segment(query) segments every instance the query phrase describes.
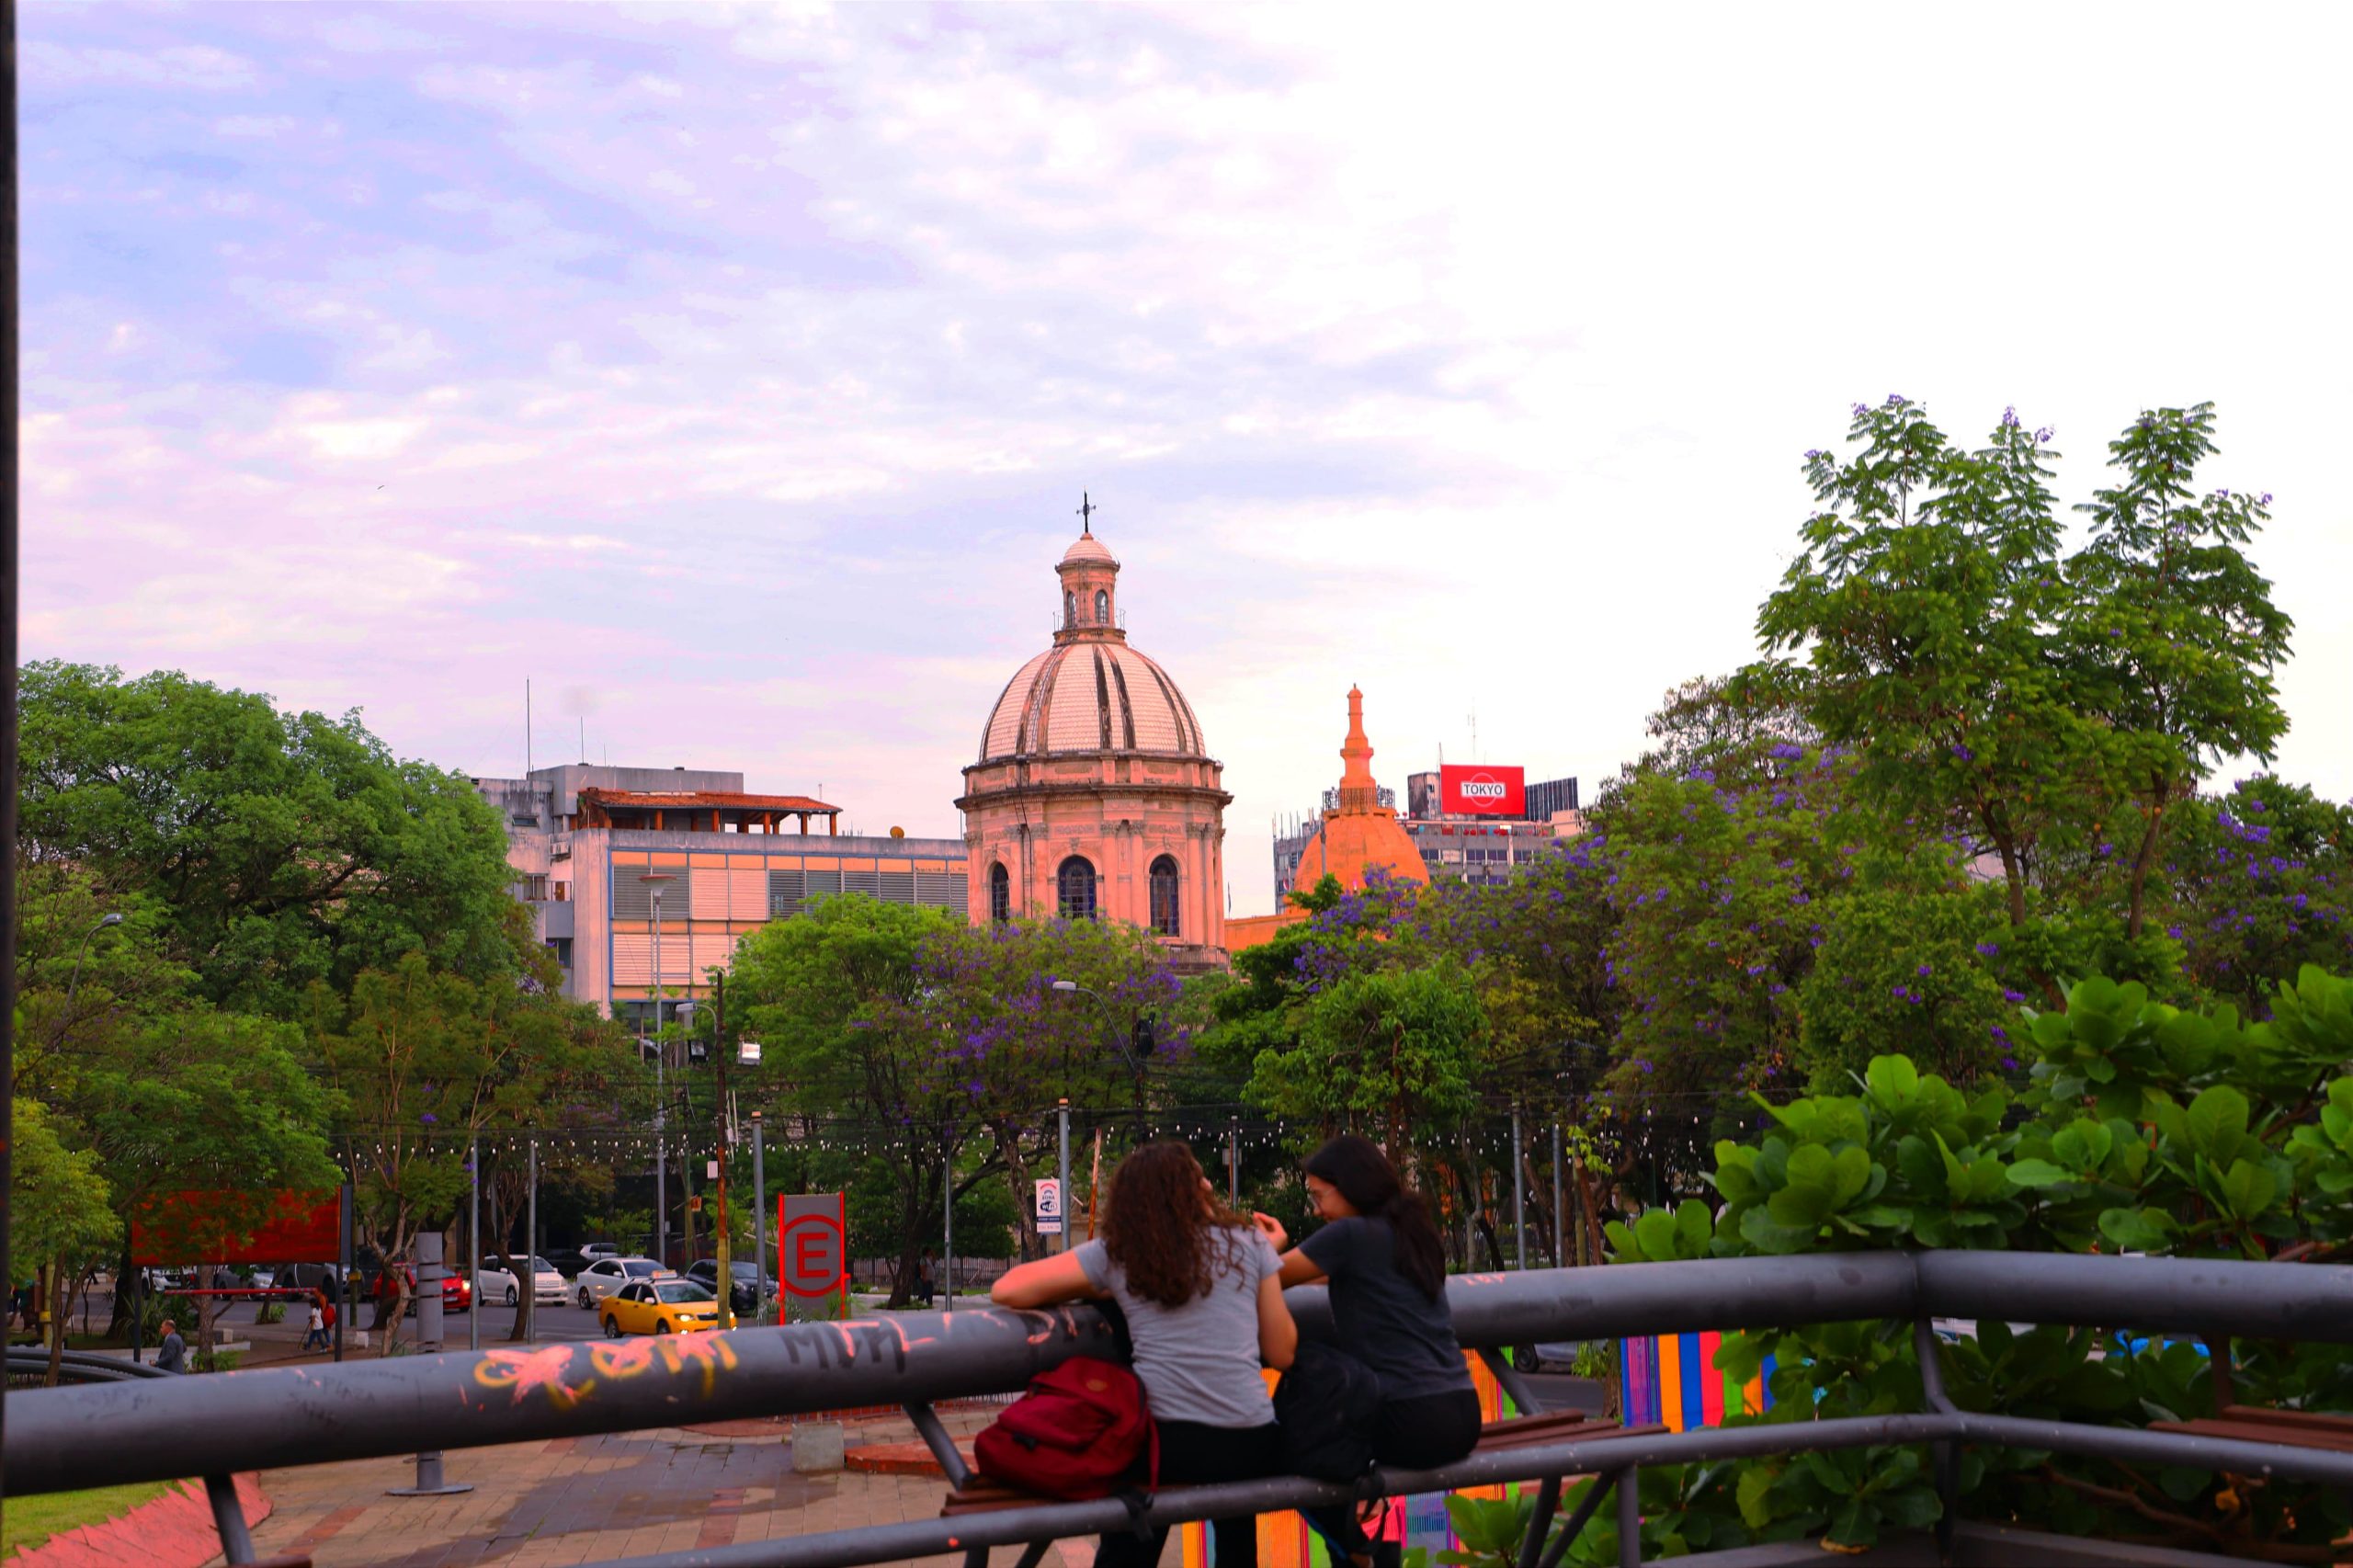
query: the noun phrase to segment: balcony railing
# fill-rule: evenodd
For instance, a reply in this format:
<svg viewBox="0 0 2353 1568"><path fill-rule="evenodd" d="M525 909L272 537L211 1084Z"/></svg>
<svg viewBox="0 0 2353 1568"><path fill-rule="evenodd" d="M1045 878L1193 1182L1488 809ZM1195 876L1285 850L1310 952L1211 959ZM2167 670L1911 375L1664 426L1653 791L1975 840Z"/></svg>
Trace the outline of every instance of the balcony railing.
<svg viewBox="0 0 2353 1568"><path fill-rule="evenodd" d="M1564 1476L1599 1476L1577 1524L1612 1486L1628 1523L1640 1467L1888 1444L1979 1445L2228 1472L2341 1490L2353 1487L2353 1453L2263 1439L2056 1421L1959 1409L1945 1394L1930 1318L1995 1319L2201 1337L2223 1358L2229 1338L2353 1344L2353 1267L2005 1253L1887 1253L1667 1263L1463 1277L1448 1284L1458 1337L1483 1354L1508 1344L1871 1320L1909 1322L1923 1359L1920 1411L1667 1433L1604 1431L1487 1451L1436 1471L1376 1471L1356 1488L1283 1477L1159 1492L1144 1506L1155 1524L1343 1503L1366 1493L1393 1495L1530 1481L1556 1501ZM904 1404L951 1477L963 1469L929 1402L1014 1391L1070 1356L1113 1356L1110 1327L1090 1308L1033 1312L987 1310L437 1356L17 1392L8 1399L5 1474L18 1494L742 1418ZM836 1568L961 1551L976 1564L992 1546L1028 1545L1033 1565L1047 1541L1129 1528L1128 1505L1110 1498L839 1530L632 1561L637 1568ZM1955 1467L1939 1464L1943 1540L1889 1543L1883 1562L2146 1562L2111 1545L1956 1523ZM1804 1541L1684 1558L1689 1564L1818 1562L1820 1546ZM1320 1287L1290 1292L1303 1332L1329 1334L1329 1308ZM221 1520L230 1562L252 1561L233 1493ZM1559 1536L1524 1544L1522 1568L1560 1561ZM1515 1369L1496 1357L1489 1363L1524 1409L1536 1406ZM2169 1551L2166 1563L2223 1563L2237 1560ZM1639 1551L1639 1530L1620 1528L1621 1555Z"/></svg>

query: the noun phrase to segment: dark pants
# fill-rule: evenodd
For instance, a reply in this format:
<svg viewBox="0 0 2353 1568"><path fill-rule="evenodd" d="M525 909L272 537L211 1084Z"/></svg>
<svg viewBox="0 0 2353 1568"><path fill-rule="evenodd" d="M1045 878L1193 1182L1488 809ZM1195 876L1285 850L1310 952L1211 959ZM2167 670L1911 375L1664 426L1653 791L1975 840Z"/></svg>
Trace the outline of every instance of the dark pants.
<svg viewBox="0 0 2353 1568"><path fill-rule="evenodd" d="M1377 1463L1409 1470L1427 1470L1457 1461L1469 1454L1478 1442L1483 1420L1476 1392L1469 1388L1446 1393L1383 1403L1376 1419L1373 1445ZM1352 1557L1368 1555L1371 1543L1351 1507L1306 1510L1306 1518L1337 1552Z"/></svg>
<svg viewBox="0 0 2353 1568"><path fill-rule="evenodd" d="M1189 1422L1163 1420L1156 1423L1159 1452L1158 1480L1162 1484L1197 1484L1254 1479L1280 1473L1279 1428L1272 1423L1255 1428L1227 1428ZM1096 1568L1153 1568L1161 1556L1169 1527L1151 1528L1142 1540L1131 1529L1101 1538ZM1256 1516L1213 1519L1216 1568L1257 1568Z"/></svg>

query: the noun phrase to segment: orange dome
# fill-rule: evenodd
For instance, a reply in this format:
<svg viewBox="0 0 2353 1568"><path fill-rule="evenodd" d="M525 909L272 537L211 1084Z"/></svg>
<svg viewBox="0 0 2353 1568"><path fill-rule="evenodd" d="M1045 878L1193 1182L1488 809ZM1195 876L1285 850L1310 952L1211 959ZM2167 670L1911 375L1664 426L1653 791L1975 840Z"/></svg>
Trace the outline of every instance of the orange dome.
<svg viewBox="0 0 2353 1568"><path fill-rule="evenodd" d="M1363 729L1361 691L1352 687L1349 693L1349 728L1340 752L1345 767L1336 805L1325 810L1322 823L1304 846L1292 881L1292 892L1310 892L1326 873L1337 878L1345 889L1360 889L1370 869L1382 868L1392 880L1426 883L1430 880L1419 851L1392 808L1380 805L1377 787L1369 765L1374 752Z"/></svg>

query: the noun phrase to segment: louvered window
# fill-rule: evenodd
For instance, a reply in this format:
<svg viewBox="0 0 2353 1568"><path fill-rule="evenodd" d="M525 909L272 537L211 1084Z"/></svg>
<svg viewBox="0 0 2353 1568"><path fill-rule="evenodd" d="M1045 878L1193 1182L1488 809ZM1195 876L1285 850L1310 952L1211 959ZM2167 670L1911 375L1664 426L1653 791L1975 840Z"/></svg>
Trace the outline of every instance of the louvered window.
<svg viewBox="0 0 2353 1568"><path fill-rule="evenodd" d="M612 872L611 897L612 918L622 920L648 920L653 917L654 888L659 885L664 920L682 920L688 917L690 903L690 874L688 867L662 868L670 880L650 884L641 880L651 868L616 864Z"/></svg>
<svg viewBox="0 0 2353 1568"><path fill-rule="evenodd" d="M801 912L806 893L804 871L795 869L770 869L767 874L768 912L771 918L788 918Z"/></svg>
<svg viewBox="0 0 2353 1568"><path fill-rule="evenodd" d="M916 902L915 888L915 874L911 870L884 870L878 873L879 884L879 895L884 902L901 904L912 904Z"/></svg>

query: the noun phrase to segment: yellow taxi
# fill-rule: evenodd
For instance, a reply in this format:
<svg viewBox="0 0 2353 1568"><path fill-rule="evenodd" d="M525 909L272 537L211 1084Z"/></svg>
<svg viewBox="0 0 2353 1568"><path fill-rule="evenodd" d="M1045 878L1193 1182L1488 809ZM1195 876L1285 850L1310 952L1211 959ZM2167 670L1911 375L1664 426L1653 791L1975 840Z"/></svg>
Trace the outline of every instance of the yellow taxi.
<svg viewBox="0 0 2353 1568"><path fill-rule="evenodd" d="M700 1285L684 1279L672 1278L631 1283L607 1297L598 1307L598 1320L608 1338L618 1339L629 1334L666 1334L712 1329L717 1325L718 1303L713 1293Z"/></svg>

